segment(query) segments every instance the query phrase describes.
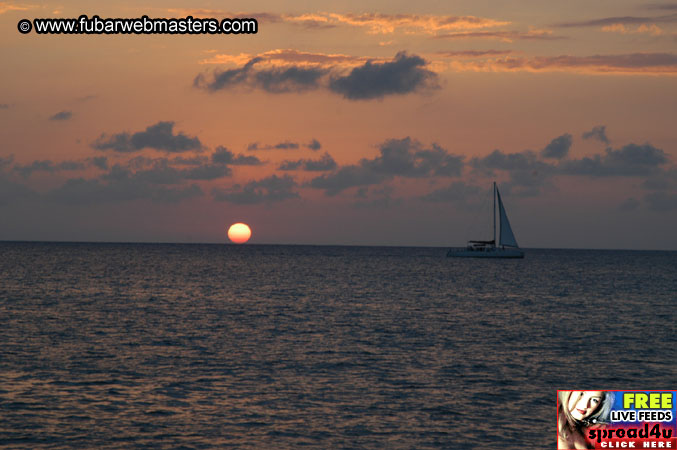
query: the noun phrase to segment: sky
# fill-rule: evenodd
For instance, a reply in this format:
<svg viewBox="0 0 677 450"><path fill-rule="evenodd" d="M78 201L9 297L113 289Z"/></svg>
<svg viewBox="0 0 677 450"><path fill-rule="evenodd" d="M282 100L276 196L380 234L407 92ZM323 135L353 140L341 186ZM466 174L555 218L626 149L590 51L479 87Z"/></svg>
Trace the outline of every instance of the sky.
<svg viewBox="0 0 677 450"><path fill-rule="evenodd" d="M342 245L459 246L469 239L491 238L491 184L497 182L519 246L528 248L677 249L677 2L622 0L544 2L540 0L378 1L201 1L38 2L0 1L0 240L224 243L230 223L245 222L253 228L251 243ZM83 14L105 18L256 18L257 34L143 35L21 34L16 27L21 18L76 18Z"/></svg>

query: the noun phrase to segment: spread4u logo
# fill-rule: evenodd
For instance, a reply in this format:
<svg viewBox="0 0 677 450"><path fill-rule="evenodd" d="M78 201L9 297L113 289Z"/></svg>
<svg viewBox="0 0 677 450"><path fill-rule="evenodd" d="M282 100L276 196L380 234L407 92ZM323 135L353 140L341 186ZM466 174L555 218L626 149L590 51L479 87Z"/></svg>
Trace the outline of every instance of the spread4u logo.
<svg viewBox="0 0 677 450"><path fill-rule="evenodd" d="M558 390L557 395L557 438L558 450L573 449L645 449L650 448L677 449L677 391L657 391L569 390Z"/></svg>

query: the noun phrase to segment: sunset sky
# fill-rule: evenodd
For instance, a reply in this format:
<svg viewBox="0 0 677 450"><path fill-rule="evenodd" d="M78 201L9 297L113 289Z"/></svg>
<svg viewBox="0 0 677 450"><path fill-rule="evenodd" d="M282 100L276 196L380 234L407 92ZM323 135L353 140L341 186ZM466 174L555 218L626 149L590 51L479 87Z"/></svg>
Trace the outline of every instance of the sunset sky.
<svg viewBox="0 0 677 450"><path fill-rule="evenodd" d="M406 1L158 1L82 2L0 2L0 240L225 242L229 224L245 221L253 228L252 243L429 246L463 245L468 238L488 239L491 181L498 182L517 240L522 247L653 249L677 250L677 2L615 0L550 2L540 0ZM18 20L50 17L75 18L83 14L105 18L252 17L259 22L257 35L60 35L20 34Z"/></svg>

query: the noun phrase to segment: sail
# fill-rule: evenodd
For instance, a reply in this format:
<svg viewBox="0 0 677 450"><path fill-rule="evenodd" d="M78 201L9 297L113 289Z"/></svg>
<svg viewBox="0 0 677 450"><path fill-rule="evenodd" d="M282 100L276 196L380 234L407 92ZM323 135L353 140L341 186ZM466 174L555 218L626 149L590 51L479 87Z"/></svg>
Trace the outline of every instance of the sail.
<svg viewBox="0 0 677 450"><path fill-rule="evenodd" d="M515 237L513 233L498 190L496 188L497 198L498 198L500 227L499 246L507 246L518 247Z"/></svg>

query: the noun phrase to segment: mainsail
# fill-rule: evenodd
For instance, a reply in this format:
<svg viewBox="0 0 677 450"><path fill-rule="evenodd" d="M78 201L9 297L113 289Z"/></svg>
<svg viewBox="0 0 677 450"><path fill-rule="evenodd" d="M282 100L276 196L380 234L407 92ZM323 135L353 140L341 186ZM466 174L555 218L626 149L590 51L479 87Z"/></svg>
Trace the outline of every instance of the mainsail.
<svg viewBox="0 0 677 450"><path fill-rule="evenodd" d="M496 187L496 192L498 200L499 210L500 235L499 238L499 246L505 246L518 247L517 242L513 233L498 190Z"/></svg>

